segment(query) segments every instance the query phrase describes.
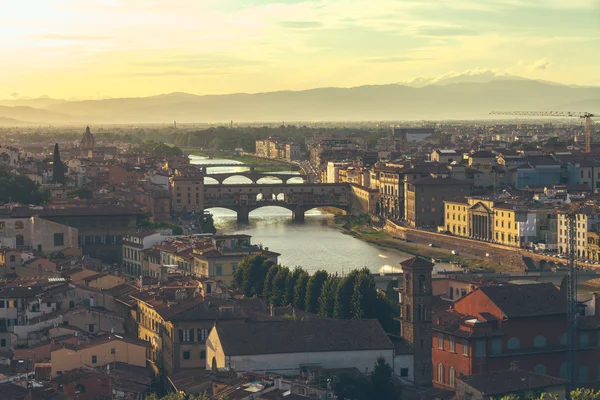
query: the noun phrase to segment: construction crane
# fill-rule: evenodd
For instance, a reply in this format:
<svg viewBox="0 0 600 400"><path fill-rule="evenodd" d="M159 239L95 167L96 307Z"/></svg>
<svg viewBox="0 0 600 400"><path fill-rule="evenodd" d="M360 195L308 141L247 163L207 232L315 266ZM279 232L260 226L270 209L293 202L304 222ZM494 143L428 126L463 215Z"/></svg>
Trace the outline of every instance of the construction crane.
<svg viewBox="0 0 600 400"><path fill-rule="evenodd" d="M586 151L588 154L591 150L591 118L600 115L597 113L595 114L587 112L572 112L550 111L494 111L489 114L504 115L514 115L529 116L552 117L570 117L586 119L585 120L586 129L585 127Z"/></svg>
<svg viewBox="0 0 600 400"><path fill-rule="evenodd" d="M576 232L577 222L577 215L581 205L576 203L571 203L567 209L558 210L558 213L564 215L566 221L567 245L568 260L566 288L567 312L567 324L568 348L570 371L570 381L571 389L575 389L576 377L576 360L577 344L576 340L577 330L577 277L576 254L577 236Z"/></svg>

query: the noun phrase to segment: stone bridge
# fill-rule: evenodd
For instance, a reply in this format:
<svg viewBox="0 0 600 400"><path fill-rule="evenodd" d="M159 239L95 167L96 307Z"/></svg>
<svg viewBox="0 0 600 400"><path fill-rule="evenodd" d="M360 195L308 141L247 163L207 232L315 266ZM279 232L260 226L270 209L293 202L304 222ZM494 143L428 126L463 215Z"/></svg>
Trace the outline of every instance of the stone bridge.
<svg viewBox="0 0 600 400"><path fill-rule="evenodd" d="M523 281L550 282L559 287L563 280L567 275L567 271L561 270L559 271L519 272L509 273L471 273L459 271L448 271L441 273L434 274L432 279L454 278L467 281L476 281L490 279L507 282L514 281ZM387 274L374 275L377 287L386 291L392 281L397 281L402 275L402 273L391 273ZM600 279L600 270L579 270L577 273L577 284L595 279Z"/></svg>
<svg viewBox="0 0 600 400"><path fill-rule="evenodd" d="M278 179L283 183L288 183L290 179L295 178L301 178L304 184L307 180L306 175L283 173L270 172L266 173L252 172L233 172L229 173L225 172L212 173L208 172L203 176L215 179L220 185L227 179L231 177L238 176L244 177L250 179L254 183L258 183L259 180L263 178L274 178Z"/></svg>
<svg viewBox="0 0 600 400"><path fill-rule="evenodd" d="M279 206L291 210L295 221L303 222L306 211L320 207L335 207L347 213L351 211L351 201L352 191L349 185L344 183L338 184L284 184L226 184L204 185L204 210L218 207L232 210L237 213L238 222L248 222L250 212L259 208L269 206Z"/></svg>

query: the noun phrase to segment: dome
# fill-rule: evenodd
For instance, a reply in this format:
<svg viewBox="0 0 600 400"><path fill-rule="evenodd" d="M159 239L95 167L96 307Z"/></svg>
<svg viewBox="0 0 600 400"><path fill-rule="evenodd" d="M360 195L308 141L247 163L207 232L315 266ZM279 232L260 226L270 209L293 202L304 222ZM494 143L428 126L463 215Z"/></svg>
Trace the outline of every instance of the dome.
<svg viewBox="0 0 600 400"><path fill-rule="evenodd" d="M91 132L89 126L87 126L84 134L81 140L81 142L80 147L85 150L93 149L95 146L95 141L94 137Z"/></svg>

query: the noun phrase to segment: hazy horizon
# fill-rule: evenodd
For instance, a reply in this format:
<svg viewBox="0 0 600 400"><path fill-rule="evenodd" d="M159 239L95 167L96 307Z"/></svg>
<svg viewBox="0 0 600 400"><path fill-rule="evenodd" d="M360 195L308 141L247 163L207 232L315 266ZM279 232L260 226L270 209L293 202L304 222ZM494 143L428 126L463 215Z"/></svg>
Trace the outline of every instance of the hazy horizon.
<svg viewBox="0 0 600 400"><path fill-rule="evenodd" d="M28 2L0 2L0 50L4 56L0 79L0 99L38 98L42 96L70 100L148 96L178 92L197 94L256 93L291 90L295 91L324 87L350 87L410 82L421 77L432 83L459 75L512 75L531 79L586 86L600 86L600 0L485 0L421 1L365 0L154 0L35 0Z"/></svg>

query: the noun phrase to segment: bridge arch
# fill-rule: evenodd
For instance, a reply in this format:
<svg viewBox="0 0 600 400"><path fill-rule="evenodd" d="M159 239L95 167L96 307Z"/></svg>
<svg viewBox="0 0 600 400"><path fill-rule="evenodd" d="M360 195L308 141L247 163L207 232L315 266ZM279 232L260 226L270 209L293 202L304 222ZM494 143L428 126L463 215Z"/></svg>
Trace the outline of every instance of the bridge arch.
<svg viewBox="0 0 600 400"><path fill-rule="evenodd" d="M256 184L281 184L286 183L282 178L277 176L278 175L265 175L257 178L255 181ZM272 182L272 180L277 180L277 182Z"/></svg>
<svg viewBox="0 0 600 400"><path fill-rule="evenodd" d="M220 184L221 182L215 178L210 176L205 176L204 179L204 184L207 185L211 185Z"/></svg>
<svg viewBox="0 0 600 400"><path fill-rule="evenodd" d="M333 205L318 205L320 206L315 206L310 208L306 208L305 211L306 212L322 208L327 208L328 210L332 210L332 208L335 212L335 214L341 213L342 215L346 215L348 211L346 209L339 206Z"/></svg>
<svg viewBox="0 0 600 400"><path fill-rule="evenodd" d="M222 180L222 184L251 184L255 183L252 179L242 173L238 173L240 174L233 174L226 177ZM243 182L237 182L234 180L240 179L240 178L244 180Z"/></svg>
<svg viewBox="0 0 600 400"><path fill-rule="evenodd" d="M303 184L308 182L307 176L303 175L298 175L296 176L288 177L285 181L286 184Z"/></svg>

